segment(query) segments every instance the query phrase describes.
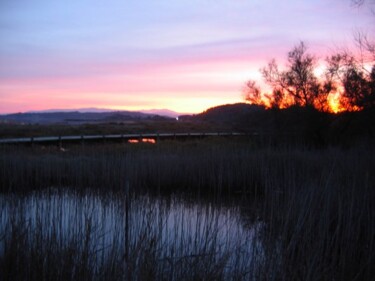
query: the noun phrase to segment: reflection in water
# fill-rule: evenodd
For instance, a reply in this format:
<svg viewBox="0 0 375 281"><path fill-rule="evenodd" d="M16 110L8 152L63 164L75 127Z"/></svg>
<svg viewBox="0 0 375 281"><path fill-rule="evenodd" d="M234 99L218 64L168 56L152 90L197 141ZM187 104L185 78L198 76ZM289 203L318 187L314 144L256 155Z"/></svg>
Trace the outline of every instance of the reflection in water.
<svg viewBox="0 0 375 281"><path fill-rule="evenodd" d="M156 142L157 141L153 138L142 138L140 139L130 139L129 138L128 143L132 143L132 144L136 143L140 143L140 142L144 143L148 143L155 144Z"/></svg>
<svg viewBox="0 0 375 281"><path fill-rule="evenodd" d="M261 259L261 246L256 238L260 228L260 224L249 227L243 227L238 208L216 207L211 204L192 204L176 198L170 199L155 198L148 196L132 198L129 210L129 230L125 226L126 199L122 196L110 195L103 196L89 193L81 195L66 191L58 192L49 191L36 193L23 197L12 195L0 197L0 238L0 256L5 255L6 243L11 239L15 228L23 227L26 231L27 242L31 245L37 245L39 241L54 241L58 247L76 247L80 251L86 251L90 254L91 262L99 268L110 259L123 259L125 253L129 253L129 259L133 269L138 267L151 255L154 262L160 270L171 272L182 272L183 268L194 260L200 259L203 267L210 266L202 262L222 263L224 275L232 276L236 272L251 274L249 270ZM130 240L126 249L126 236Z"/></svg>

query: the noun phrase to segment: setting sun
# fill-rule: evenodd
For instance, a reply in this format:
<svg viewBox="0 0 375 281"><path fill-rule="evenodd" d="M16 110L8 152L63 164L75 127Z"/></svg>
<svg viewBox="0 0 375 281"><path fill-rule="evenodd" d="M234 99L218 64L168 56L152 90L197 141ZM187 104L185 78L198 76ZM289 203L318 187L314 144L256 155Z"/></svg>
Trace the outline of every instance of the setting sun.
<svg viewBox="0 0 375 281"><path fill-rule="evenodd" d="M338 93L334 93L336 94L330 94L328 97L328 101L329 107L331 112L336 113L338 113L346 110L340 103L340 94Z"/></svg>

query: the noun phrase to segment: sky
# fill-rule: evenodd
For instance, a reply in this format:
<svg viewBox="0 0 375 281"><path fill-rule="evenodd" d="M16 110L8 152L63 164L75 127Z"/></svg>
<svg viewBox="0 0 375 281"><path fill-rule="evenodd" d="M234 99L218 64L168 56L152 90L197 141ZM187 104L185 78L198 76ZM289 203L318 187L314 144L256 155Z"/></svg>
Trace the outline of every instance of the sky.
<svg viewBox="0 0 375 281"><path fill-rule="evenodd" d="M353 33L360 30L373 32L374 18L369 9L352 7L349 0L287 0L283 1L267 0L53 0L0 0L0 114L59 108L70 109L93 107L125 110L168 109L183 113L198 113L212 106L243 101L243 90L248 79L261 80L259 69L274 57L281 65L288 51L302 40L306 43L310 51L322 59L334 50L348 46L353 43Z"/></svg>

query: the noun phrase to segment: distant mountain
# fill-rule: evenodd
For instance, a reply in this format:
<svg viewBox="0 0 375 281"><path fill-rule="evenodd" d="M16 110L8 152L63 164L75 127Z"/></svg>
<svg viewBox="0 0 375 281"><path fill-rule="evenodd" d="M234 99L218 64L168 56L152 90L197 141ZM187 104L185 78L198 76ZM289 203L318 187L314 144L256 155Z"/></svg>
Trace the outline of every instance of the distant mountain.
<svg viewBox="0 0 375 281"><path fill-rule="evenodd" d="M156 120L166 119L179 117L180 121L193 121L214 123L237 128L244 128L250 125L258 125L261 123L264 125L265 118L264 113L266 111L263 107L244 103L222 105L210 108L199 114L189 115L182 115L176 112L166 109L156 109L136 111L117 111L108 109L94 108L82 108L74 110L68 109L51 109L39 111L32 111L24 113L20 113L0 115L0 122L6 122L40 124L51 124L55 123L74 124L92 123L121 122L135 120L151 119Z"/></svg>
<svg viewBox="0 0 375 281"><path fill-rule="evenodd" d="M140 112L126 111L87 112L71 111L46 111L48 112L23 113L9 114L0 116L0 121L3 122L19 123L38 124L52 124L56 123L73 124L94 123L117 122L136 120L152 119L156 120L165 119L169 119L169 117L163 117L158 115L152 114L148 114Z"/></svg>
<svg viewBox="0 0 375 281"><path fill-rule="evenodd" d="M134 111L123 111L101 108L97 108L89 107L91 108L67 109L52 109L32 111L21 113L17 113L0 115L0 122L20 123L41 124L66 123L73 124L92 123L115 122L120 122L132 120L149 119L159 120L164 119L175 118L179 116L179 113L166 109L157 109Z"/></svg>
<svg viewBox="0 0 375 281"><path fill-rule="evenodd" d="M140 110L139 112L148 114L152 114L157 115L170 117L175 118L181 115L181 113L178 113L174 111L166 109L152 109L150 110Z"/></svg>
<svg viewBox="0 0 375 281"><path fill-rule="evenodd" d="M98 108L81 108L77 109L50 109L44 110L28 111L24 113L48 113L65 112L72 112L89 113L93 113L112 112L117 110Z"/></svg>
<svg viewBox="0 0 375 281"><path fill-rule="evenodd" d="M93 112L97 113L108 112L114 112L121 111L123 110L110 109L106 108L86 107L88 108L68 109L55 109L37 110L33 110L25 112L26 113L46 113L67 112L75 112L86 113ZM181 113L167 109L143 109L145 110L140 110L136 111L124 110L127 112L137 112L154 115L164 116L168 117L175 118L181 115Z"/></svg>
<svg viewBox="0 0 375 281"><path fill-rule="evenodd" d="M68 109L48 109L46 110L28 111L24 113L47 113L66 112L72 112L89 113L93 113L114 112L120 112L118 110L102 108L94 108L90 108ZM182 114L174 111L166 109L148 109L150 110L129 111L120 111L121 112L131 112L136 113L136 112L154 115L164 116L174 118L175 118Z"/></svg>

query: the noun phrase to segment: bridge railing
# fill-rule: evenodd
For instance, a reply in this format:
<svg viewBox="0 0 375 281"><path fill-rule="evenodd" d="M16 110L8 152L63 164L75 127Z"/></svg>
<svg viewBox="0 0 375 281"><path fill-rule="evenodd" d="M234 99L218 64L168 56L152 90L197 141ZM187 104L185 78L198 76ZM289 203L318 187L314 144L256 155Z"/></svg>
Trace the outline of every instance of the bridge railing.
<svg viewBox="0 0 375 281"><path fill-rule="evenodd" d="M150 133L128 134L119 134L97 135L81 135L59 136L43 136L33 137L11 138L4 138L0 139L0 144L17 144L40 143L48 143L70 141L68 142L91 140L91 141L110 140L122 140L138 139L147 138L156 140L174 138L172 139L183 138L197 138L202 137L223 136L227 137L232 136L246 136L255 135L254 133L250 134L249 133L231 132L214 132L204 133L194 132L192 133Z"/></svg>

